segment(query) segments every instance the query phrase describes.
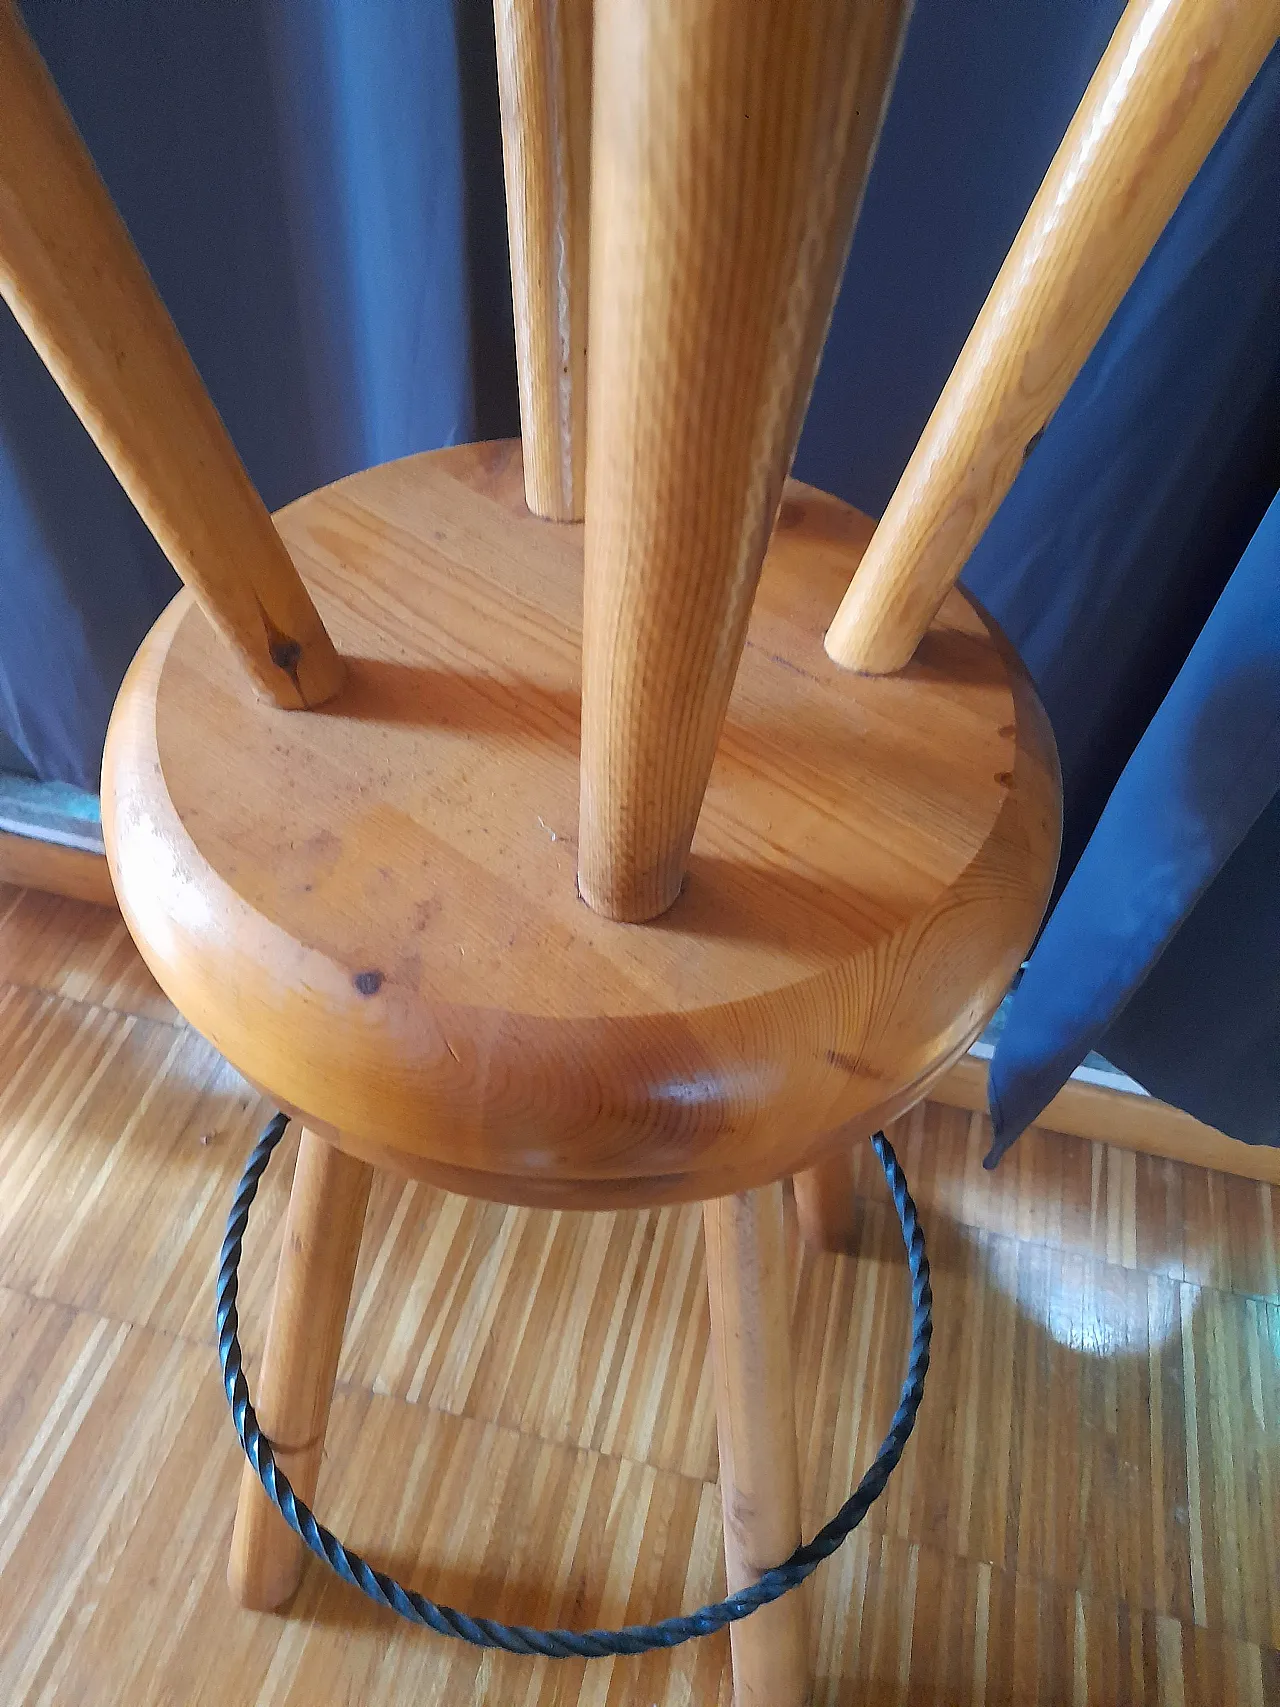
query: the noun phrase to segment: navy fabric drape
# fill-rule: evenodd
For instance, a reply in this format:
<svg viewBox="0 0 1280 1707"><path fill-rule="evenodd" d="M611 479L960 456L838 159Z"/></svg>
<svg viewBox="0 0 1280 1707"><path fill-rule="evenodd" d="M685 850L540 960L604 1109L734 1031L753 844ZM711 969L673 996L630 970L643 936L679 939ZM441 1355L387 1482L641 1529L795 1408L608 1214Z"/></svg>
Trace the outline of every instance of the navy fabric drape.
<svg viewBox="0 0 1280 1707"><path fill-rule="evenodd" d="M1048 1102L1091 1048L1098 1048L1150 1089L1240 1138L1280 1144L1280 914L1274 798L1280 790L1280 504L1273 503L1280 478L1280 49L1260 73L968 564L964 578L1004 625L1036 678L1059 741L1067 810L1059 898L1011 1004L990 1071L996 1158Z"/></svg>

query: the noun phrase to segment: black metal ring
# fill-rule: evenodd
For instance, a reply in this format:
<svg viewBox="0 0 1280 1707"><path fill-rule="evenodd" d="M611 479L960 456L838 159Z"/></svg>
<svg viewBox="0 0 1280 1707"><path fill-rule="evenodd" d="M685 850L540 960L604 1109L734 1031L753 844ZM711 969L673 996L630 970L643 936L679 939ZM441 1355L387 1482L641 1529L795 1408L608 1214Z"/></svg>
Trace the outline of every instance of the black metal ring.
<svg viewBox="0 0 1280 1707"><path fill-rule="evenodd" d="M367 1597L412 1622L481 1647L556 1658L632 1655L676 1646L740 1620L798 1586L848 1538L883 1491L913 1429L923 1392L932 1331L932 1298L929 1267L917 1212L895 1153L882 1132L871 1139L897 1209L911 1276L913 1327L908 1367L895 1416L874 1460L849 1500L816 1536L748 1587L717 1603L652 1624L583 1632L539 1629L470 1616L407 1589L344 1546L295 1495L285 1475L277 1467L250 1400L238 1336L238 1267L250 1208L271 1155L288 1127L288 1117L280 1112L265 1128L248 1160L227 1221L217 1277L216 1316L219 1358L237 1435L269 1498L309 1549Z"/></svg>

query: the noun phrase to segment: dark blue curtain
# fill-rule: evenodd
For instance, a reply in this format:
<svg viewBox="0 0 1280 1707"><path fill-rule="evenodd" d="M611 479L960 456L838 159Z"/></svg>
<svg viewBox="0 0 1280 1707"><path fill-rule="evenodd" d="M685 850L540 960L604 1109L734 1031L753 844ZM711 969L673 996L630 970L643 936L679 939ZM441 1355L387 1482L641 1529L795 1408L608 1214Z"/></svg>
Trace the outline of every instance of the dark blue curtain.
<svg viewBox="0 0 1280 1707"><path fill-rule="evenodd" d="M244 0L216 6L205 0L27 0L22 11L264 499L273 507L348 471L423 448L518 430L492 16L480 0ZM113 697L137 644L176 586L171 572L8 313L0 310L0 725L37 775L96 788L103 737Z"/></svg>
<svg viewBox="0 0 1280 1707"><path fill-rule="evenodd" d="M1068 838L1059 901L1018 991L993 1070L998 1148L1012 1139L1090 1047L1100 1045L1154 1090L1241 1136L1274 1140L1280 999L1275 736L1275 522L1262 520L1276 488L1279 66L1274 55L971 561L966 577L1020 646L1044 694L1064 753ZM260 490L271 506L357 467L436 445L517 430L492 21L488 0L99 0L24 0L24 13ZM877 513L886 501L1122 9L1121 0L985 0L979 7L919 0L797 460L797 473ZM110 701L141 636L171 593L174 578L8 315L0 316L0 763L94 787Z"/></svg>
<svg viewBox="0 0 1280 1707"><path fill-rule="evenodd" d="M1048 1102L1091 1048L1098 1048L1152 1091L1243 1140L1280 1142L1280 601L1280 69L1280 50L1273 51L969 562L965 579L1002 621L1036 678L1059 740L1066 800L1065 848L1057 902L1016 993L992 1063L993 1161Z"/></svg>

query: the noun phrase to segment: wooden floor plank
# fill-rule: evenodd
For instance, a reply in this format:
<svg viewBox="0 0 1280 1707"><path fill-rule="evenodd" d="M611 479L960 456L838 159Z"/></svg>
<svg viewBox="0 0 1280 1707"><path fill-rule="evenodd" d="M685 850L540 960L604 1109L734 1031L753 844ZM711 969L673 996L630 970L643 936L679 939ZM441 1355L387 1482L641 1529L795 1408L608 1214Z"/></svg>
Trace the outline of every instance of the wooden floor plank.
<svg viewBox="0 0 1280 1707"><path fill-rule="evenodd" d="M888 1492L810 1590L816 1703L1259 1703L1280 1701L1280 1327L1273 1188L1032 1131L994 1175L982 1171L986 1122L955 1109L924 1108L894 1132L927 1229L937 1294L933 1365L918 1431ZM147 1001L139 969L69 901L23 915L38 953L0 968L0 1703L328 1705L332 1703L729 1704L724 1637L639 1661L556 1664L480 1654L400 1625L313 1564L285 1617L252 1616L233 1607L223 1581L239 1462L212 1353L212 1277L226 1207L253 1135L269 1110L204 1041ZM696 1208L586 1215L504 1210L381 1175L371 1199L317 1506L341 1533L423 1590L499 1616L578 1623L657 1616L720 1592L722 1575L702 1249ZM804 1511L811 1530L841 1504L869 1461L895 1405L911 1325L907 1275L896 1224L869 1146L856 1155L856 1258L803 1252L788 1203ZM251 1378L262 1339L295 1145L287 1139L263 1184L246 1244L241 1315Z"/></svg>
<svg viewBox="0 0 1280 1707"><path fill-rule="evenodd" d="M15 983L147 1018L175 1021L178 1017L133 946L118 910L0 882L0 982Z"/></svg>

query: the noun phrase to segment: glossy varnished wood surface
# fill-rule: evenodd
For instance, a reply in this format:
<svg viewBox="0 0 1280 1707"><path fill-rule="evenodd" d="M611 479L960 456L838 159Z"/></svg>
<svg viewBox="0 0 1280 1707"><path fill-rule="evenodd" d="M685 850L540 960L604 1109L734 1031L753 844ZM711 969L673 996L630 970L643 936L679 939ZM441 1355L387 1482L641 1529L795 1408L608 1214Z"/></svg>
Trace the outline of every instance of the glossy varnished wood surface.
<svg viewBox="0 0 1280 1707"><path fill-rule="evenodd" d="M832 657L851 669L882 673L904 666L1014 479L1280 32L1280 0L1130 0L1118 25L831 627L827 645Z"/></svg>
<svg viewBox="0 0 1280 1707"><path fill-rule="evenodd" d="M665 912L678 895L748 624L756 582L800 429L909 9L904 0L752 0L688 0L673 9L638 0L596 0L592 164L590 341L586 522L580 887L589 904L613 918L640 922Z"/></svg>
<svg viewBox="0 0 1280 1707"><path fill-rule="evenodd" d="M1033 1129L993 1177L980 1168L990 1129L961 1111L923 1108L893 1133L921 1207L934 1261L937 1320L929 1394L899 1476L852 1543L816 1576L809 1624L815 1701L825 1707L1061 1706L1266 1707L1280 1697L1280 1625L1275 1516L1280 1507L1280 1190ZM537 1707L728 1707L726 1637L642 1661L560 1666L484 1656L401 1626L313 1568L286 1619L236 1610L223 1579L240 1465L213 1359L211 1281L226 1203L264 1107L207 1044L180 1024L107 913L0 889L0 1615L0 1698L7 1706L144 1707L471 1707L483 1700ZM509 1617L585 1622L657 1615L721 1591L720 1519L700 1216L694 1207L585 1216L503 1209L383 1175L375 1180L317 1504L342 1532L422 1590ZM863 1146L855 1173L859 1261L804 1254L788 1213L804 1522L811 1532L864 1468L895 1403L909 1324L905 1274L875 1161ZM293 1155L292 1139L264 1182L245 1257L244 1338L256 1381Z"/></svg>
<svg viewBox="0 0 1280 1707"><path fill-rule="evenodd" d="M1164 1102L1072 1081L1054 1100L1043 1122L1052 1129L1238 1177L1280 1186L1280 1150L1236 1142ZM42 912L57 905L50 895L89 898L59 886L62 876L38 856L32 865L24 855L20 873L9 870L0 856L0 882L38 885L23 900L19 918L12 916L8 932L15 954L35 956L50 976L59 977L60 968L47 966L42 936ZM102 905L82 910L82 929L102 950L109 962L139 967L125 928L121 924L104 857L96 856L101 869L87 886ZM929 1097L950 1107L986 1112L986 1064L965 1055L933 1083ZM165 1014L172 1014L172 1006L157 990L156 999ZM155 989L144 969L141 976ZM86 887L77 879L76 890Z"/></svg>
<svg viewBox="0 0 1280 1707"><path fill-rule="evenodd" d="M525 447L525 489L528 506L536 515L559 521L582 520L585 484L592 24L594 0L495 0L494 10L522 436Z"/></svg>
<svg viewBox="0 0 1280 1707"><path fill-rule="evenodd" d="M1247 1179L1280 1186L1280 1149L1242 1142L1153 1097L1113 1089L1072 1078L1041 1114L1041 1123L1056 1130ZM966 1055L936 1081L930 1092L932 1099L953 1107L986 1112L988 1105L988 1063Z"/></svg>
<svg viewBox="0 0 1280 1707"><path fill-rule="evenodd" d="M13 6L0 1L0 292L176 570L200 600L259 690L280 705L297 707L323 702L337 690L343 672L330 640L85 148Z"/></svg>
<svg viewBox="0 0 1280 1707"><path fill-rule="evenodd" d="M431 454L354 477L281 511L278 521L348 659L348 689L321 718L286 716L239 693L199 612L180 597L142 647L116 706L104 770L104 828L125 918L160 981L185 1014L254 1081L366 1154L397 1153L475 1194L521 1201L551 1191L564 1203L712 1196L796 1171L842 1122L894 1113L960 1050L998 1001L1040 917L1057 851L1057 775L1047 726L1019 665L958 594L947 607L916 670L892 681L861 681L826 660L821 634L870 524L849 508L799 485L791 488L767 563L684 894L656 926L632 928L597 917L575 894L581 529L531 520L524 506L518 450L498 444Z"/></svg>

